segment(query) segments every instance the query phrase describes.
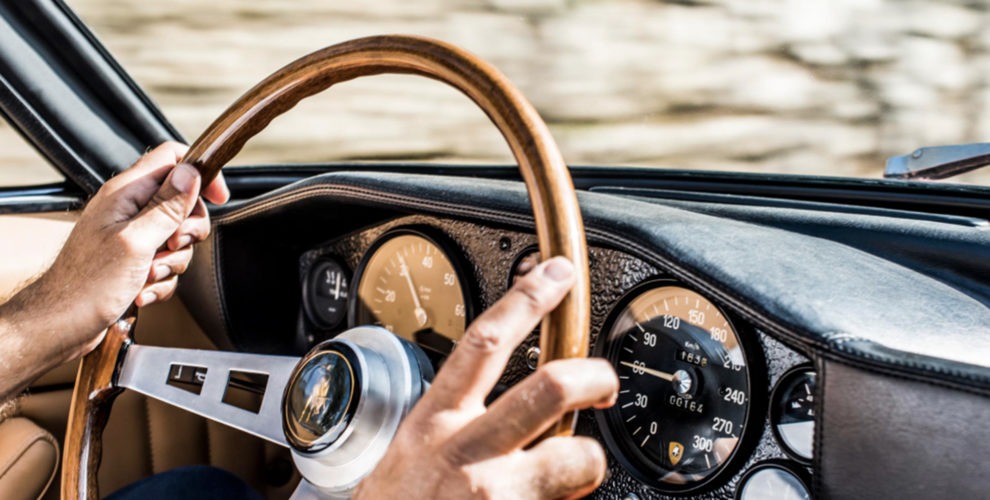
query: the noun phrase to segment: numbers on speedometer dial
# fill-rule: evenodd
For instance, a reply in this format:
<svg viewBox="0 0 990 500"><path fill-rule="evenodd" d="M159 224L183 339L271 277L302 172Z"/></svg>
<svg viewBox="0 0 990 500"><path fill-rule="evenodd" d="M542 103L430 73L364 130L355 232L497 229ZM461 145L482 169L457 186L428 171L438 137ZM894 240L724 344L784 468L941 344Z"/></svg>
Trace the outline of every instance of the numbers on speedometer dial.
<svg viewBox="0 0 990 500"><path fill-rule="evenodd" d="M436 239L412 230L398 230L387 234L372 246L359 268L357 300L354 306L352 325L373 324L382 326L399 336L415 342L432 354L443 356L449 354L455 343L463 336L470 312L468 298L453 258Z"/></svg>
<svg viewBox="0 0 990 500"><path fill-rule="evenodd" d="M746 353L732 324L719 308L694 291L666 282L655 282L638 288L623 300L624 305L612 318L602 353L613 362L620 379L620 394L615 406L599 414L606 422L606 435L611 447L639 478L665 491L685 491L697 488L717 476L736 452L746 427L750 406L751 385Z"/></svg>

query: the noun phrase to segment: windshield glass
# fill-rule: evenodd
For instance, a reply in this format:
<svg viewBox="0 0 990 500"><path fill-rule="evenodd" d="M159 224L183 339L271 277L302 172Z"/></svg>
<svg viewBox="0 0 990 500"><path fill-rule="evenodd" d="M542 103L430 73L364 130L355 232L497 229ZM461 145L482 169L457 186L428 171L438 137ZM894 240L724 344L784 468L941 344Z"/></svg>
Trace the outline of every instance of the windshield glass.
<svg viewBox="0 0 990 500"><path fill-rule="evenodd" d="M619 165L873 177L882 177L885 157L909 153L919 146L990 141L990 30L985 30L990 9L985 2L936 3L871 0L713 0L709 2L638 0L431 0L420 2L401 0L215 0L73 0L73 8L190 141L245 90L286 63L317 48L356 37L386 33L408 33L435 37L460 45L494 63L529 97L548 123L568 163L575 165ZM412 77L377 77L348 83L308 102L281 118L246 148L235 163L388 159L472 163L502 163L512 161L494 128L464 97L438 83ZM976 172L953 180L990 183L990 174Z"/></svg>

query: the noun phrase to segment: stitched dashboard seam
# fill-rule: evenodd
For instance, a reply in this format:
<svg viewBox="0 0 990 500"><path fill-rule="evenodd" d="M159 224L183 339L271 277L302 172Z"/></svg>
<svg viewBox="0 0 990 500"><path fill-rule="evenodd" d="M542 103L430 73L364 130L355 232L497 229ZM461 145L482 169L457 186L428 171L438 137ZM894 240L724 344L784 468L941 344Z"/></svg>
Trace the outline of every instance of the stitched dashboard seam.
<svg viewBox="0 0 990 500"><path fill-rule="evenodd" d="M843 338L848 339L843 332L824 333L822 341L802 327L778 320L747 298L697 277L704 274L696 269L675 262L672 255L654 249L635 238L620 235L586 222L585 229L589 237L595 236L598 242L614 247L617 243L628 247L685 282L700 289L733 306L764 329L774 333L789 345L810 355L808 348L836 359L842 358L852 366L889 375L897 373L911 380L931 384L936 381L910 371L914 370L952 379L936 385L964 390L984 396L990 394L990 375L979 376L926 363L897 359L891 356L879 356L845 344ZM215 219L218 225L235 222L296 201L330 195L362 201L369 201L386 206L385 201L391 202L393 207L424 209L443 214L482 219L490 222L514 224L533 228L533 217L511 213L515 208L506 207L501 210L471 207L419 198L411 195L392 192L382 188L369 188L340 184L330 185L304 185L293 189L275 193L269 198L244 205ZM945 363L959 363L946 359Z"/></svg>

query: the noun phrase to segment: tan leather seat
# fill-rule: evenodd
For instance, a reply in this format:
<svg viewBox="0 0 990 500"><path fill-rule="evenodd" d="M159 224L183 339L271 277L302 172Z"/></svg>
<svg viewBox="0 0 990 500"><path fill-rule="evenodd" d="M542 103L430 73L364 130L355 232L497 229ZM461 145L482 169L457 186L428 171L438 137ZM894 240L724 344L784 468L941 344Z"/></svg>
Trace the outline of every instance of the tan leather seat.
<svg viewBox="0 0 990 500"><path fill-rule="evenodd" d="M41 497L53 482L57 468L59 453L58 444L52 435L26 418L9 418L0 424L0 498L7 500L35 500Z"/></svg>

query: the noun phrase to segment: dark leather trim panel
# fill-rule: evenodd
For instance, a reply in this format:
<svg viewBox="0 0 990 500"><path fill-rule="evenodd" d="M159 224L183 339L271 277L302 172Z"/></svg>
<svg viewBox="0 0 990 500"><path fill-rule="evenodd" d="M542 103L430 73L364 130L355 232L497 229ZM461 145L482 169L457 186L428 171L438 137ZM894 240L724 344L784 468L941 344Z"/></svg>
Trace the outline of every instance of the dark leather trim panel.
<svg viewBox="0 0 990 500"><path fill-rule="evenodd" d="M212 237L196 245L190 267L197 269L197 272L186 274L178 283L180 296L184 297L187 308L194 307L199 312L197 318L204 331L211 332L210 337L218 348L225 350L234 350L227 328L228 321L223 296L222 278L219 273L218 256L219 237Z"/></svg>
<svg viewBox="0 0 990 500"><path fill-rule="evenodd" d="M0 214L35 213L65 211L80 209L84 204L84 195L76 188L67 183L19 188L0 188Z"/></svg>
<svg viewBox="0 0 990 500"><path fill-rule="evenodd" d="M990 490L990 476L986 472L987 458L990 454L990 426L985 422L990 411L990 401L986 397L892 375L879 376L842 363L829 361L819 365L819 374L825 383L819 385L821 400L817 426L816 461L818 499L878 499L985 498Z"/></svg>
<svg viewBox="0 0 990 500"><path fill-rule="evenodd" d="M48 195L38 196L33 196L29 195L16 197L0 198L0 215L32 213L59 212L76 210L82 208L83 203L78 197L62 196L52 196Z"/></svg>

